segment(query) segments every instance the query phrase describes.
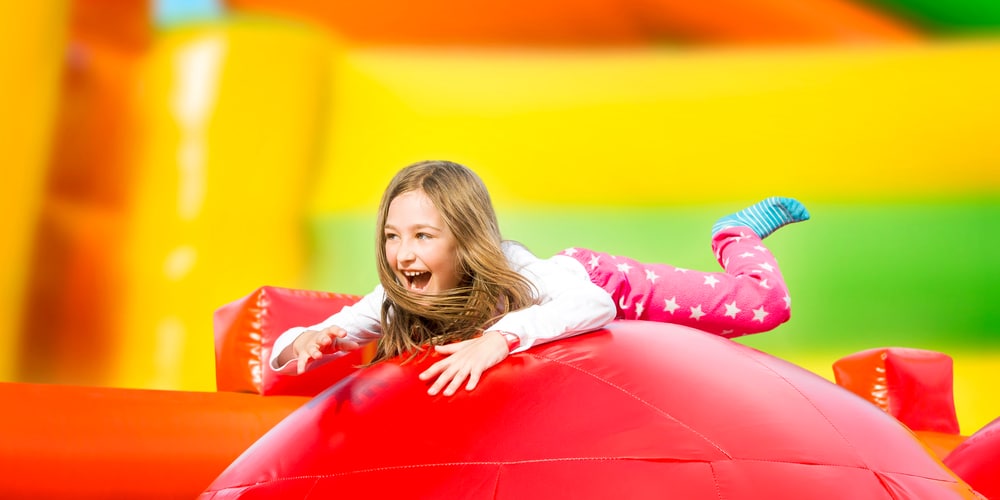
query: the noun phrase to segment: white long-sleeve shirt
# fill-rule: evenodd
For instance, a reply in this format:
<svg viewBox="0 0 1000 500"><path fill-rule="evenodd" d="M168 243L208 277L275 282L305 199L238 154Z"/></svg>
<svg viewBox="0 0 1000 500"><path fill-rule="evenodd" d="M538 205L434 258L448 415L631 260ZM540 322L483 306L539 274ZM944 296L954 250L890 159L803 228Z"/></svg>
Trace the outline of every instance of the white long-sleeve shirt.
<svg viewBox="0 0 1000 500"><path fill-rule="evenodd" d="M536 345L598 329L604 326L616 316L616 308L612 298L604 289L592 283L588 273L581 263L571 257L560 255L541 260L521 245L511 242L504 242L503 251L511 268L532 283L537 294L535 304L523 309L509 312L487 329L513 333L520 337L520 344L511 353L520 352ZM269 364L272 369L284 373L295 373L295 363L290 361L281 366L276 365L277 356L305 331L323 329L335 325L345 330L349 339L363 345L381 337L380 309L385 299L384 289L379 285L356 303L345 308L318 324L306 327L294 327L282 333L273 346ZM344 353L336 353L327 356L338 356Z"/></svg>

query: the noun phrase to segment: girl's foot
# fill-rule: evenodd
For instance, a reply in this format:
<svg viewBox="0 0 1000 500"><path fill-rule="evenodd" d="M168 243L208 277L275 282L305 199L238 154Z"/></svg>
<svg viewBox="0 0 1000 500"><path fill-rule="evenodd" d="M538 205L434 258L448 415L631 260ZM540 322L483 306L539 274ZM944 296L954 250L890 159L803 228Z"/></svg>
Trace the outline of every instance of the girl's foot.
<svg viewBox="0 0 1000 500"><path fill-rule="evenodd" d="M730 227L747 226L763 239L778 229L788 224L809 219L810 215L806 208L798 201L792 198L780 197L770 197L733 214L721 218L713 225L712 232L713 237L722 230Z"/></svg>

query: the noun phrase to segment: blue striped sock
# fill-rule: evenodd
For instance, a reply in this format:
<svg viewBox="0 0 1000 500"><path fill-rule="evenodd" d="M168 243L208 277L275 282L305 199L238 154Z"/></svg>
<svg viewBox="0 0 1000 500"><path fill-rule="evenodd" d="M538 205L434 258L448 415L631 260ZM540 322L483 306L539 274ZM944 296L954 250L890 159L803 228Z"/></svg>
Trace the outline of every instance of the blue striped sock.
<svg viewBox="0 0 1000 500"><path fill-rule="evenodd" d="M722 230L730 227L745 226L754 231L760 238L764 238L785 225L796 222L807 220L810 216L806 208L796 199L782 197L770 197L733 214L721 218L713 225L712 232L713 237Z"/></svg>

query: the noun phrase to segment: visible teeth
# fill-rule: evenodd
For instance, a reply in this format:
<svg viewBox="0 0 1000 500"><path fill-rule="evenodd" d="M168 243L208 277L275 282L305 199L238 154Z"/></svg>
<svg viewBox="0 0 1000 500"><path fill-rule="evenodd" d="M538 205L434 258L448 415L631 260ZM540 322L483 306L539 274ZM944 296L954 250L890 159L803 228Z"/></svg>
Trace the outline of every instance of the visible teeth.
<svg viewBox="0 0 1000 500"><path fill-rule="evenodd" d="M401 271L401 272L409 283L408 284L409 288L415 291L419 291L423 289L423 286L417 286L418 278L429 274L429 271ZM423 284L426 286L426 283Z"/></svg>

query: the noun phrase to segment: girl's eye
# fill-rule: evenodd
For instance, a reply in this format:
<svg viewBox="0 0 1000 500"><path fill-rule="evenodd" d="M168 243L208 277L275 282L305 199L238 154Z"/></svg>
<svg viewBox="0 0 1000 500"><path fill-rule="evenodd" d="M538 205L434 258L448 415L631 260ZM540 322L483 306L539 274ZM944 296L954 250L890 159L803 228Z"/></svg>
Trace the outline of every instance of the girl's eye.
<svg viewBox="0 0 1000 500"><path fill-rule="evenodd" d="M419 233L415 236L419 239L428 239L432 236L426 233Z"/></svg>
<svg viewBox="0 0 1000 500"><path fill-rule="evenodd" d="M386 233L388 234L385 234L385 239L388 240L393 240L399 237L398 236L398 235L390 233Z"/></svg>

